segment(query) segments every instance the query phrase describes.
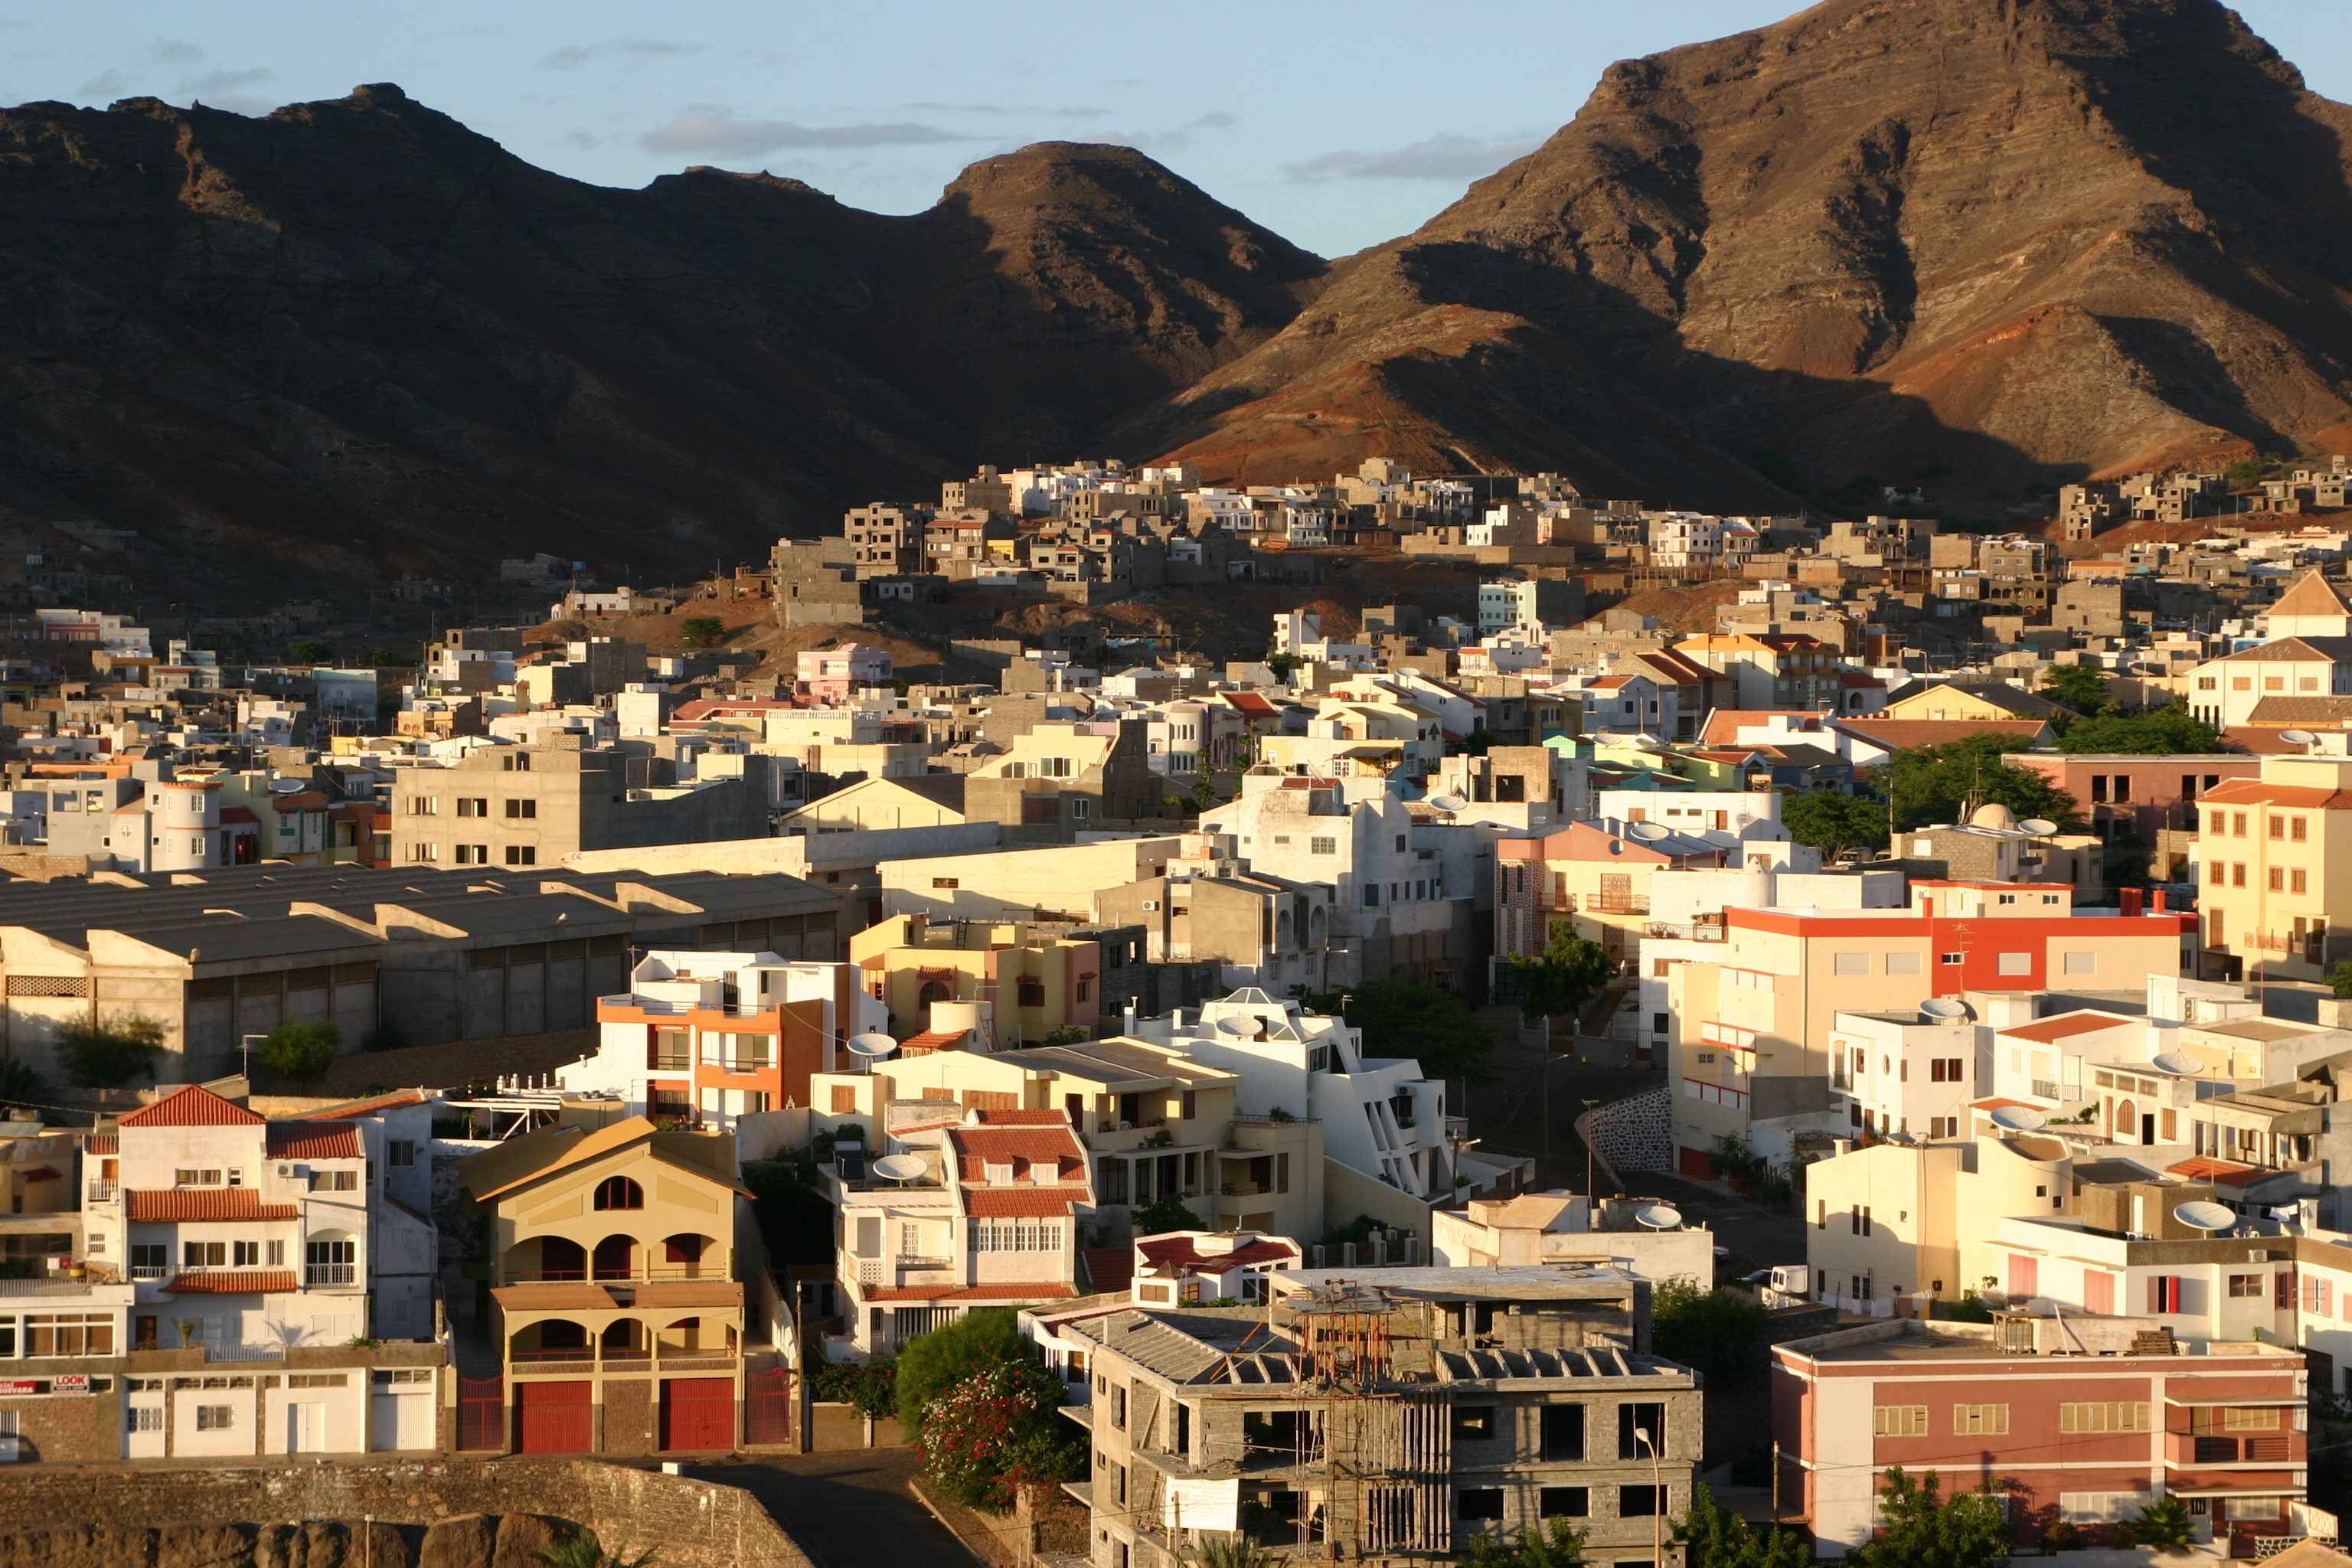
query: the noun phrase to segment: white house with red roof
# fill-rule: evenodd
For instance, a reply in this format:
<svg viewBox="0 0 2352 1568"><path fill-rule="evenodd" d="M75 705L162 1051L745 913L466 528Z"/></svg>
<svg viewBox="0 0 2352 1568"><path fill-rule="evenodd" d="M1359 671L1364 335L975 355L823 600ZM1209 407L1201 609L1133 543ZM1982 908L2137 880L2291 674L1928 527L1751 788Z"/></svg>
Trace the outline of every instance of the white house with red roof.
<svg viewBox="0 0 2352 1568"><path fill-rule="evenodd" d="M1075 1299L1079 1293L1080 1231L1096 1205L1090 1163L1065 1110L967 1108L943 1101L894 1101L884 1107L878 1146L837 1146L835 1164L825 1174L827 1196L838 1212L836 1245L847 1331L829 1348L837 1359L888 1352L979 1307L1018 1307Z"/></svg>
<svg viewBox="0 0 2352 1568"><path fill-rule="evenodd" d="M1224 1232L1189 1230L1134 1239L1129 1287L1136 1305L1200 1304L1223 1300L1255 1305L1266 1300L1265 1275L1301 1267L1304 1247L1289 1237L1242 1230Z"/></svg>

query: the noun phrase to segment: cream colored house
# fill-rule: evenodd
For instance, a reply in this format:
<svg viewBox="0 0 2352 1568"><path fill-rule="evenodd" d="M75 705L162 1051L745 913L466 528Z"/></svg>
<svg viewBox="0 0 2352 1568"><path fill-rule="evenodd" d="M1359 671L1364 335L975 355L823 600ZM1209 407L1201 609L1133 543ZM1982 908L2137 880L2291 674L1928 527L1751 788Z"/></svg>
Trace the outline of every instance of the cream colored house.
<svg viewBox="0 0 2352 1568"><path fill-rule="evenodd" d="M1656 1283L1681 1277L1696 1282L1712 1282L1716 1237L1707 1227L1679 1224L1664 1228L1644 1225L1634 1215L1651 1201L1627 1198L1604 1200L1596 1216L1587 1197L1555 1191L1511 1197L1473 1199L1459 1209L1438 1209L1433 1215L1431 1262L1437 1267L1483 1268L1580 1263L1609 1264Z"/></svg>
<svg viewBox="0 0 2352 1568"><path fill-rule="evenodd" d="M2332 964L2352 956L2352 934L2342 916L2352 901L2352 735L2322 731L2310 753L2264 756L2260 778L2224 781L2197 802L2202 977L2220 980L2319 980Z"/></svg>
<svg viewBox="0 0 2352 1568"><path fill-rule="evenodd" d="M1837 1156L1804 1167L1808 1257L1815 1298L1884 1304L1892 1295L1924 1293L1954 1301L2001 1273L1997 1223L2009 1216L2044 1218L2067 1212L2076 1157L2059 1137L1987 1134L1959 1141L1897 1142L1843 1147Z"/></svg>

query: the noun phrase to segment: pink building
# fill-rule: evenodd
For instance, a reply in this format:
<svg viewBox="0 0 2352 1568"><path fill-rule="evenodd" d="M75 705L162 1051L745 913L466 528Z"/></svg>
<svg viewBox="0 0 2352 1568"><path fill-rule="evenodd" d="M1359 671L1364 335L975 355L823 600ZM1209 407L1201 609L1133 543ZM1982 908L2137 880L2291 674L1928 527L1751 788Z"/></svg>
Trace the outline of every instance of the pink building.
<svg viewBox="0 0 2352 1568"><path fill-rule="evenodd" d="M829 649L803 651L797 656L795 697L824 701L847 701L858 689L889 686L893 676L893 656L885 649L853 643Z"/></svg>

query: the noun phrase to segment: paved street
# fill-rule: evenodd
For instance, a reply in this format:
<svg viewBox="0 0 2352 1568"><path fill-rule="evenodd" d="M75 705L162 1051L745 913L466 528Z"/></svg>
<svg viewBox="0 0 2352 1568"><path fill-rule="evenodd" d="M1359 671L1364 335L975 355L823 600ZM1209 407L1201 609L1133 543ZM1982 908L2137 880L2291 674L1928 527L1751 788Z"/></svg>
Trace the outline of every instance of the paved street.
<svg viewBox="0 0 2352 1568"><path fill-rule="evenodd" d="M959 1568L976 1560L908 1490L907 1481L919 1471L919 1450L898 1447L758 1458L740 1464L692 1465L688 1471L698 1479L745 1489L760 1500L772 1516L809 1553L818 1568L904 1568L915 1564Z"/></svg>

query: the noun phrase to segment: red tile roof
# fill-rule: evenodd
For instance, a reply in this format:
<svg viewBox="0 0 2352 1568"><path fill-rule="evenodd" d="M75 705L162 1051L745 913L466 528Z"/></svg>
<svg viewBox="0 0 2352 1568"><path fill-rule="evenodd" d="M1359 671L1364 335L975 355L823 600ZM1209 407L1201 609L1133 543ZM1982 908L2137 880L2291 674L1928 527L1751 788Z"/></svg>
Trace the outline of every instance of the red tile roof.
<svg viewBox="0 0 2352 1568"><path fill-rule="evenodd" d="M1301 1256L1300 1247L1286 1240L1261 1237L1242 1247L1221 1253L1202 1253L1198 1249L1195 1237L1175 1237L1162 1239L1140 1239L1134 1245L1152 1265L1183 1268L1201 1266L1222 1273L1227 1268L1249 1263L1295 1259Z"/></svg>
<svg viewBox="0 0 2352 1568"><path fill-rule="evenodd" d="M1052 1109L990 1109L981 1110L981 1125L987 1127L1026 1126L1068 1126L1068 1117L1066 1111Z"/></svg>
<svg viewBox="0 0 2352 1568"><path fill-rule="evenodd" d="M1101 1292L1126 1290L1131 1287L1134 1257L1129 1248L1082 1248L1082 1257L1088 1278L1095 1290Z"/></svg>
<svg viewBox="0 0 2352 1568"><path fill-rule="evenodd" d="M1837 719L1835 725L1875 744L1900 750L1952 742L1987 733L2014 735L2032 741L2049 729L2045 721L2038 719L1977 720L1916 720L1870 717Z"/></svg>
<svg viewBox="0 0 2352 1568"><path fill-rule="evenodd" d="M244 1125L260 1125L266 1119L198 1085L188 1085L144 1107L119 1117L119 1125L143 1127Z"/></svg>
<svg viewBox="0 0 2352 1568"><path fill-rule="evenodd" d="M1074 1299L1077 1291L1067 1283L1041 1281L1034 1283L992 1284L961 1288L950 1286L865 1287L858 1293L869 1301L1022 1301Z"/></svg>
<svg viewBox="0 0 2352 1568"><path fill-rule="evenodd" d="M128 1219L134 1222L205 1221L236 1221L297 1218L299 1206L290 1203L263 1203L254 1188L210 1188L188 1190L131 1190L125 1194Z"/></svg>
<svg viewBox="0 0 2352 1568"><path fill-rule="evenodd" d="M1073 1205L1086 1203L1089 1195L1085 1188L1077 1185L1038 1188L966 1187L962 1190L966 1213L976 1217L997 1218L1031 1217L1064 1217Z"/></svg>
<svg viewBox="0 0 2352 1568"><path fill-rule="evenodd" d="M2275 1173L2259 1168L2207 1157L2199 1157L2184 1161L2168 1168L2168 1173L2233 1186L2243 1186L2267 1174Z"/></svg>
<svg viewBox="0 0 2352 1568"><path fill-rule="evenodd" d="M268 1152L271 1157L295 1159L362 1158L363 1153L356 1129L347 1122L284 1121L270 1123L268 1132Z"/></svg>
<svg viewBox="0 0 2352 1568"><path fill-rule="evenodd" d="M2266 783L2260 779L2228 779L2199 796L2199 804L2274 805L2322 810L2352 808L2352 792Z"/></svg>
<svg viewBox="0 0 2352 1568"><path fill-rule="evenodd" d="M1066 1124L1051 1128L993 1128L961 1126L951 1128L947 1134L963 1163L982 1162L1002 1163L1024 1159L1042 1164L1082 1157L1082 1149Z"/></svg>
<svg viewBox="0 0 2352 1568"><path fill-rule="evenodd" d="M176 1276L161 1288L167 1293L215 1293L230 1294L289 1292L297 1289L296 1274L292 1269L274 1270L258 1269L207 1271Z"/></svg>
<svg viewBox="0 0 2352 1568"><path fill-rule="evenodd" d="M2086 1011L2062 1015L1996 1031L2001 1037L2021 1038L2041 1043L2053 1043L2079 1034L2134 1024L2145 1025L2145 1019Z"/></svg>

